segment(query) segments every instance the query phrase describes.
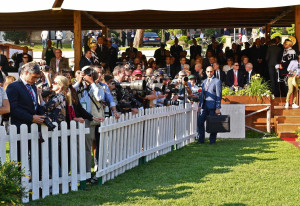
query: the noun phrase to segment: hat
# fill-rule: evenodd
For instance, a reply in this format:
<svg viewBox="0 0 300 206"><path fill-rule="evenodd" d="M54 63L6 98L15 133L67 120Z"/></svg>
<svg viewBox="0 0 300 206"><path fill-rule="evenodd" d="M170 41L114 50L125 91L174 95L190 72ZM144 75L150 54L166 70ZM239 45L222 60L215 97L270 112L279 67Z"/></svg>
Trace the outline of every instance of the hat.
<svg viewBox="0 0 300 206"><path fill-rule="evenodd" d="M189 74L188 79L195 79L195 76L194 75L190 75Z"/></svg>
<svg viewBox="0 0 300 206"><path fill-rule="evenodd" d="M135 76L139 74L139 75L143 75L142 71L137 69L133 71L132 76Z"/></svg>

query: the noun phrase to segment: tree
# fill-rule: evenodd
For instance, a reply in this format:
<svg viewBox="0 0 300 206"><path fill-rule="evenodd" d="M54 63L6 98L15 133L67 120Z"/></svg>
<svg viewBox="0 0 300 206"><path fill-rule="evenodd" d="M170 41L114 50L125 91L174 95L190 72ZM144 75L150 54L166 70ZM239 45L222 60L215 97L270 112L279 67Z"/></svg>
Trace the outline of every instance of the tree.
<svg viewBox="0 0 300 206"><path fill-rule="evenodd" d="M144 33L144 29L138 29L137 28L136 33L133 44L134 47L140 47L142 45L143 41Z"/></svg>
<svg viewBox="0 0 300 206"><path fill-rule="evenodd" d="M4 32L4 33L3 37L5 41L10 41L8 40L15 42L13 43L18 44L22 41L27 41L29 38L29 32L25 31L8 31Z"/></svg>

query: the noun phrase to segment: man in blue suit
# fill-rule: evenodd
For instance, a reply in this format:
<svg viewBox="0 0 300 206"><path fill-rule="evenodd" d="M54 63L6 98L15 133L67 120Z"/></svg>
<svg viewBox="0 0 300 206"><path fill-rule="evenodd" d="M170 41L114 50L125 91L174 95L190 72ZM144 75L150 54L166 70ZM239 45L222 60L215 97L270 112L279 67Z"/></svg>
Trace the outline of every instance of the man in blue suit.
<svg viewBox="0 0 300 206"><path fill-rule="evenodd" d="M198 110L199 114L198 119L198 144L203 144L205 140L205 131L204 122L206 121L206 117L220 114L221 103L222 93L222 82L218 79L214 77L214 69L210 66L209 65L206 69L207 79L204 80L202 84L202 91L200 97L200 101ZM216 140L217 133L211 133L209 138L210 140L210 144L215 144Z"/></svg>
<svg viewBox="0 0 300 206"><path fill-rule="evenodd" d="M41 72L39 66L35 63L31 62L22 66L21 74L20 79L10 84L7 88L7 94L11 107L11 124L16 125L18 129L18 134L20 131L20 127L22 123L28 125L30 131L30 125L33 123L42 124L44 120L45 116L43 116L44 112L40 105L38 103L38 97L36 88L35 83L40 76Z"/></svg>

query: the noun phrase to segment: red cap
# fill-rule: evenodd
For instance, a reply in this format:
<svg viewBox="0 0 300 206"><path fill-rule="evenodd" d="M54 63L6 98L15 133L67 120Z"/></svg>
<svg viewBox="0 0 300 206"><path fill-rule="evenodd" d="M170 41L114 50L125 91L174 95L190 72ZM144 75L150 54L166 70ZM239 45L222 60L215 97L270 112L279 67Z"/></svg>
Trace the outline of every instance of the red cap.
<svg viewBox="0 0 300 206"><path fill-rule="evenodd" d="M133 71L132 76L134 76L139 75L137 74L143 75L142 71L137 69Z"/></svg>

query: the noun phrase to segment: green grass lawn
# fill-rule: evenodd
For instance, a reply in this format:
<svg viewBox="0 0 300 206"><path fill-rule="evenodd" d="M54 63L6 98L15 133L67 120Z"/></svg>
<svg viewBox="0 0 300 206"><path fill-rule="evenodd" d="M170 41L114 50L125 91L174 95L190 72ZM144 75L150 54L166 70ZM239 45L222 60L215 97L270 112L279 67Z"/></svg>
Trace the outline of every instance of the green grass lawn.
<svg viewBox="0 0 300 206"><path fill-rule="evenodd" d="M171 152L145 164L137 167L121 175L99 187L96 185L88 185L86 191L73 192L63 195L50 196L38 201L33 201L28 205L143 205L217 205L221 206L238 205L300 205L299 187L300 177L300 150L292 145L277 138L270 138L266 139L258 138L248 138L243 140L217 140L217 145L212 145L206 144L202 145L192 144L178 150Z"/></svg>

